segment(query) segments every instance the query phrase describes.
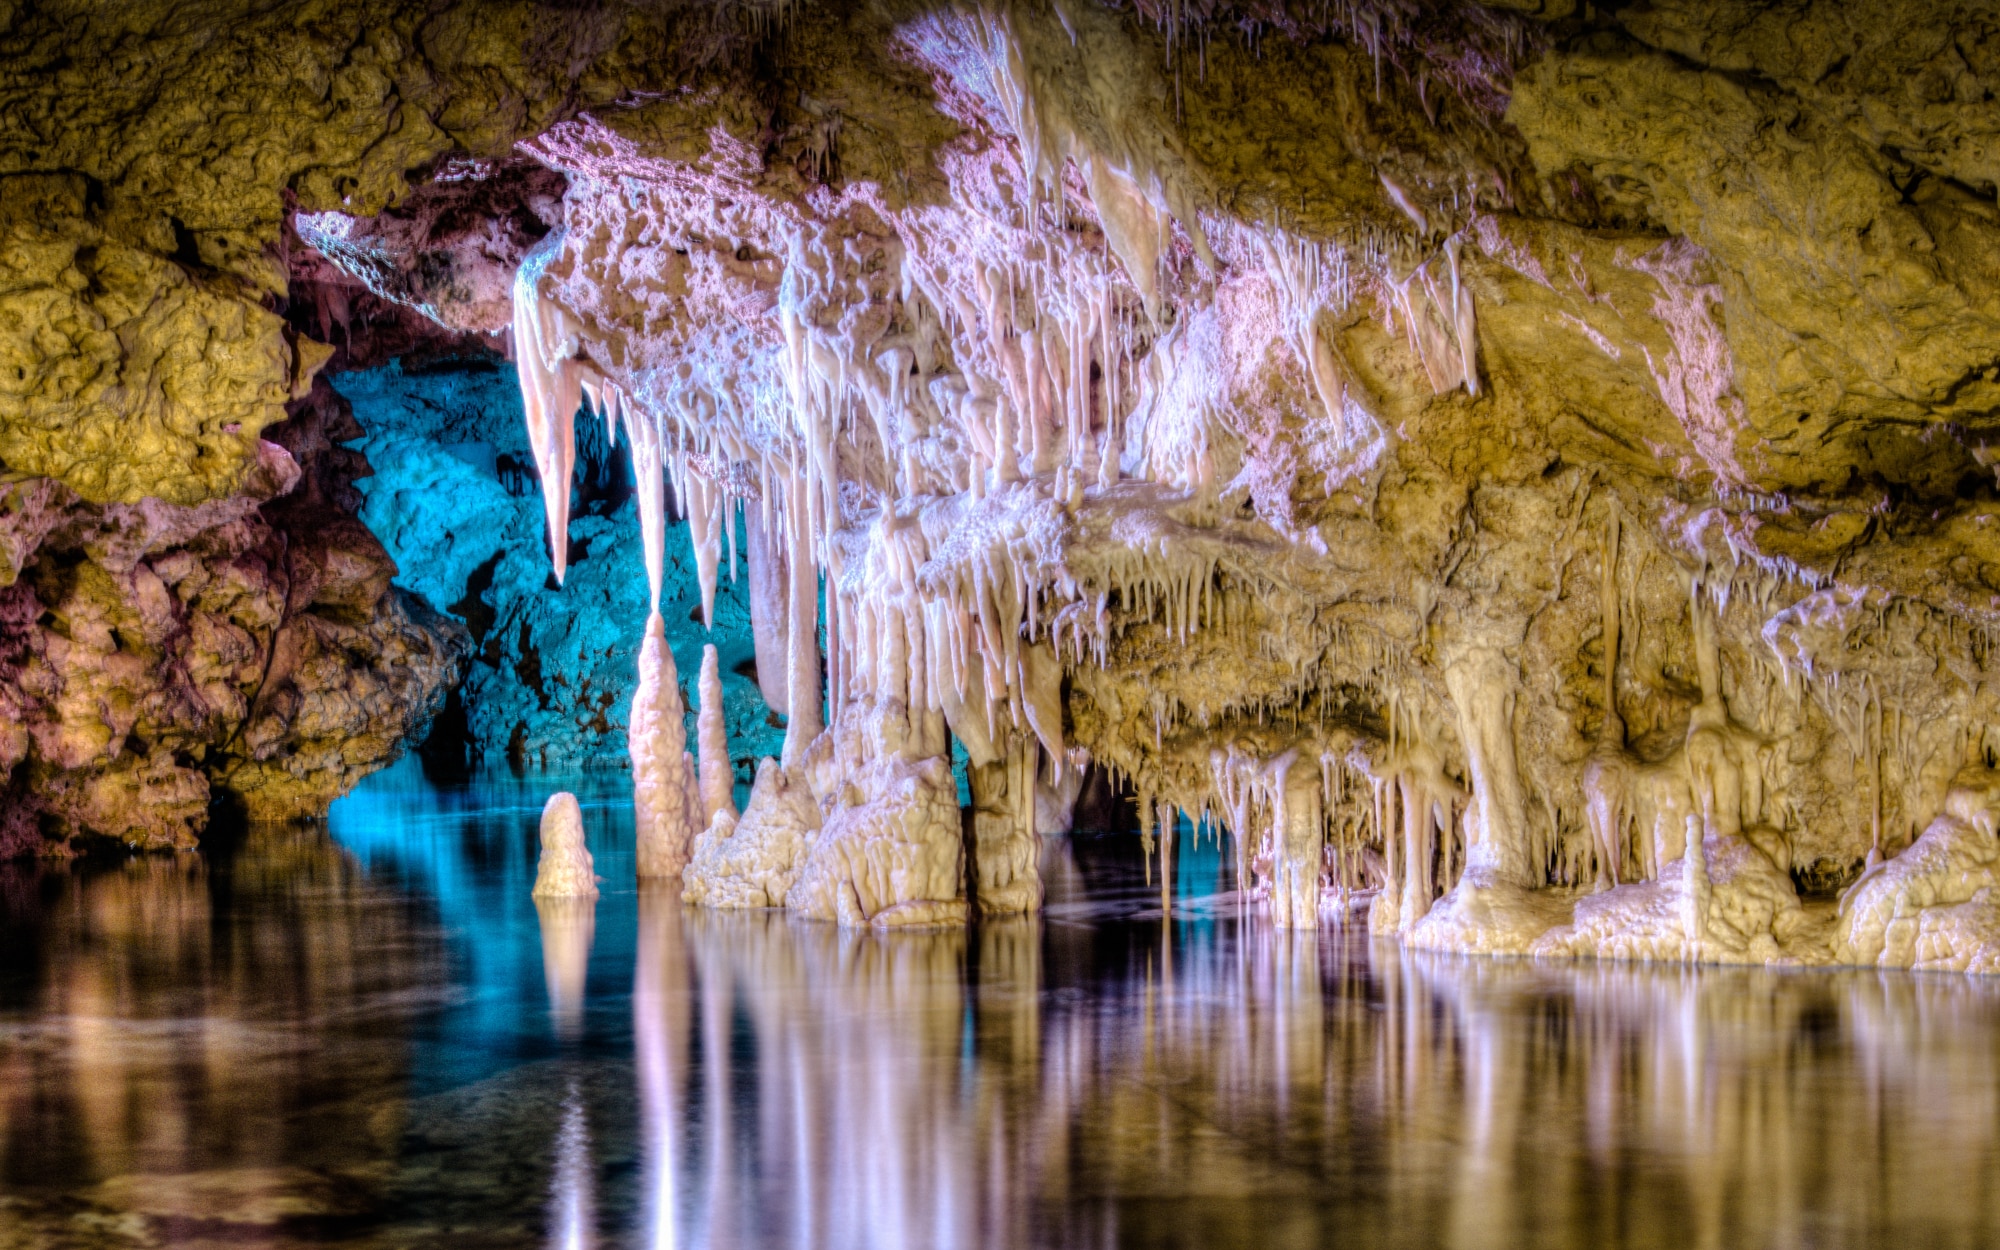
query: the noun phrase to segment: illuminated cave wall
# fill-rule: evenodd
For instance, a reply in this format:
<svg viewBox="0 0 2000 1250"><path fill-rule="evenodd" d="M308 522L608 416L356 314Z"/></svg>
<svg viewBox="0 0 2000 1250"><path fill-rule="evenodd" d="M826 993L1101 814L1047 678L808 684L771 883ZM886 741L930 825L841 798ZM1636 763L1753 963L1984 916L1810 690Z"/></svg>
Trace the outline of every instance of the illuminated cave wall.
<svg viewBox="0 0 2000 1250"><path fill-rule="evenodd" d="M358 514L397 562L397 582L465 625L473 646L451 710L427 750L433 758L449 757L462 733L471 763L553 768L582 765L627 765L627 728L648 604L628 449L607 447L602 424L580 421L581 452L569 529L570 571L561 586L549 574L540 488L522 424L519 390L511 367L484 357L449 356L405 370L401 362L334 376L333 386L350 401L364 434L350 445L367 456L374 473L356 483L364 499ZM716 644L724 683L729 739L747 785L757 757L775 752L779 731L757 690L744 584L722 577L712 632L699 620L700 596L682 524L677 525L660 608L691 708L704 643Z"/></svg>
<svg viewBox="0 0 2000 1250"><path fill-rule="evenodd" d="M57 489L91 509L232 506L288 476L271 432L313 394L317 369L374 363L346 335L359 293L511 360L553 550L514 495L507 541L461 535L434 505L483 470L442 425L393 448L366 504L406 569L502 648L461 705L557 752L609 712L604 651L633 647L646 583L660 583L683 681L640 692L660 715L634 736L662 805L640 824L706 905L775 906L845 924L935 924L1038 905L1037 838L1060 825L1085 760L1127 782L1146 826L1189 818L1230 831L1243 877L1280 926L1357 913L1416 947L1561 955L1982 969L2000 955L2000 699L1991 634L2000 617L1995 147L2000 18L1988 4L1525 3L892 3L462 7L425 14L356 0L310 30L217 2L208 25L168 26L129 75L58 68L109 27L21 10L5 22L4 97L43 101L0 122L9 309L0 337L10 551L37 549ZM46 795L134 759L185 771L236 738L226 716L166 748L49 656L142 654L144 631L38 614L91 577L42 577L10 612L43 630L0 683L42 729L0 738L12 784ZM706 798L743 759L686 765L688 569L708 594L740 504L760 693L793 714L741 813ZM633 450L635 499L607 517L572 477L596 471L579 406ZM294 709L347 707L370 666L327 660ZM500 546L496 586L566 585L505 605L465 593ZM384 707L356 724L382 742L408 728ZM255 646L225 649L255 702ZM358 602L332 603L322 619L367 633ZM621 628L552 608L573 590ZM963 750L972 815L962 817L949 760ZM312 72L242 74L266 56Z"/></svg>

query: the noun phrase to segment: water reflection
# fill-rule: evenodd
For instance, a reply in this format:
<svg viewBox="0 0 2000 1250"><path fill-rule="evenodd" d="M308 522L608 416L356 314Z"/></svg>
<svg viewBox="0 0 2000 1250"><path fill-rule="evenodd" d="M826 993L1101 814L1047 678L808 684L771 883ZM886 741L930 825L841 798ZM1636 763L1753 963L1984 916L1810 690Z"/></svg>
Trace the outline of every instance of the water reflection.
<svg viewBox="0 0 2000 1250"><path fill-rule="evenodd" d="M346 1217L394 1148L403 1122L408 1040L395 1025L441 993L445 970L438 946L403 921L404 898L369 886L322 831L264 830L229 857L146 857L107 867L19 864L0 867L0 1231L0 1244L37 1245L31 1229L45 1199L87 1229L95 1216L121 1216L132 1229L179 1241L241 1227ZM352 1088L388 1092L365 1103L345 1096Z"/></svg>
<svg viewBox="0 0 2000 1250"><path fill-rule="evenodd" d="M729 1246L1219 1245L1602 1246L1864 1245L1922 1230L1927 1244L1990 1244L2000 1217L1976 1196L1996 1181L1996 995L1986 986L1893 976L1573 969L1413 955L1346 937L1179 925L1171 945L1144 928L1117 942L1047 943L1032 922L948 935L851 935L763 916L683 916L696 1019L639 1020L668 1082L648 1087L647 1148L664 1161L686 1156L689 1192L648 1244ZM674 1116L671 1047L692 1028L702 1055L687 1071L702 1107Z"/></svg>
<svg viewBox="0 0 2000 1250"><path fill-rule="evenodd" d="M532 900L539 920L545 982L553 1031L558 1040L573 1042L582 1038L588 970L595 932L596 897L537 897Z"/></svg>
<svg viewBox="0 0 2000 1250"><path fill-rule="evenodd" d="M595 1244L595 1186L589 1120L579 1080L570 1081L562 1106L560 1127L556 1136L549 1216L550 1234L547 1244L554 1250L582 1250Z"/></svg>
<svg viewBox="0 0 2000 1250"><path fill-rule="evenodd" d="M0 871L0 1244L681 1247L1241 1246L1967 1246L1999 1244L2000 987L1957 977L1575 967L1409 955L1341 931L1278 934L1209 902L1199 856L1179 857L1173 919L1113 849L1076 841L1047 915L965 931L859 935L775 915L684 912L671 891L607 887L590 911L538 913L528 895L536 799L525 789L439 800L402 838L378 829L357 857L310 830L257 834L232 856ZM621 853L630 830L608 819L591 830L600 864Z"/></svg>
<svg viewBox="0 0 2000 1250"><path fill-rule="evenodd" d="M642 885L639 898L639 939L633 996L633 1028L642 1131L644 1138L643 1242L657 1250L675 1250L681 1243L676 1231L682 1215L679 1202L678 1159L684 1112L682 1094L688 1078L689 964L682 935L680 904L671 882L648 881Z"/></svg>

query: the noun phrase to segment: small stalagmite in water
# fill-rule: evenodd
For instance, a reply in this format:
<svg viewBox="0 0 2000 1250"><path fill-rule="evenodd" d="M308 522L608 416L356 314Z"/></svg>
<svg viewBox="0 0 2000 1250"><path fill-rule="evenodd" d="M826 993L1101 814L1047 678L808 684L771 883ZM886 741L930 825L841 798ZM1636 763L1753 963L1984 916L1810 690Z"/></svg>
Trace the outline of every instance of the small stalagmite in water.
<svg viewBox="0 0 2000 1250"><path fill-rule="evenodd" d="M533 891L535 897L595 898L598 893L592 856L586 844L580 806L574 794L565 791L556 793L547 801L540 822L540 854L537 878Z"/></svg>

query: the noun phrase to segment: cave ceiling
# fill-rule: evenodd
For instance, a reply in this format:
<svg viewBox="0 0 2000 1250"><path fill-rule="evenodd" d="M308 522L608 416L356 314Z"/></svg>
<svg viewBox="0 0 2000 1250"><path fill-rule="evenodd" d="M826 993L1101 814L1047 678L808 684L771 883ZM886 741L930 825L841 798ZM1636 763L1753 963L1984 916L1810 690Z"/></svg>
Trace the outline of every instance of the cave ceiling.
<svg viewBox="0 0 2000 1250"><path fill-rule="evenodd" d="M0 460L7 478L0 575L18 576L62 509L199 508L242 496L319 373L443 342L516 362L553 533L566 532L577 407L632 445L656 602L668 503L687 518L704 589L748 556L761 686L791 713L783 757L720 837L715 802L658 817L697 825L689 890L853 921L932 923L959 906L955 804L938 798L955 741L974 768L976 905L1006 910L1039 897L1018 848L1089 762L1137 793L1149 829L1163 810L1228 826L1282 923L1310 923L1323 890L1376 887L1375 919L1425 944L1475 949L1910 962L1911 843L1990 866L1991 632L2000 610L2000 208L2000 12L1994 5L1666 0L1646 3L877 2L0 6ZM682 748L634 744L634 767L680 795ZM1799 898L1862 878L1835 919Z"/></svg>

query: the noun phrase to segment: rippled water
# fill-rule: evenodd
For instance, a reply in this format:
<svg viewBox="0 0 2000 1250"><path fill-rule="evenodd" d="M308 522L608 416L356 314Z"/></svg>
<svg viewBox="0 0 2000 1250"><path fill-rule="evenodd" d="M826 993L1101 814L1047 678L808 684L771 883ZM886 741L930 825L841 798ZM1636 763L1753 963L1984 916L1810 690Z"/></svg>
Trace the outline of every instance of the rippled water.
<svg viewBox="0 0 2000 1250"><path fill-rule="evenodd" d="M2000 987L1956 978L1848 973L1685 972L1417 957L1349 933L1285 936L1238 917L1221 853L1184 847L1171 922L1141 878L1133 840L1083 837L1050 843L1051 905L1044 919L945 934L855 935L774 915L683 912L673 897L631 888L631 825L619 778L577 779L606 891L594 906L536 908L530 899L535 822L550 779L438 790L404 767L339 804L327 830L260 830L209 857L6 871L0 892L0 1247L207 1245L790 1247L1121 1246L1986 1246L2000 1243Z"/></svg>

